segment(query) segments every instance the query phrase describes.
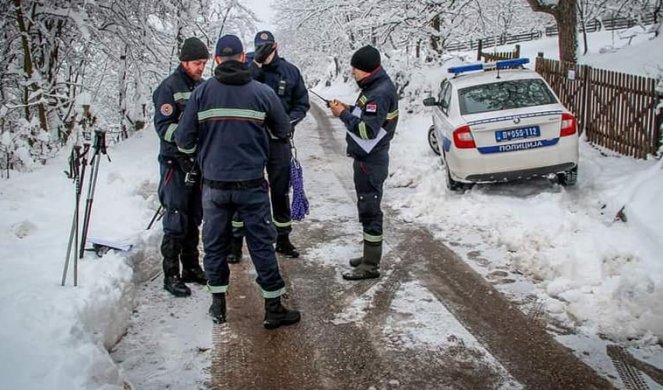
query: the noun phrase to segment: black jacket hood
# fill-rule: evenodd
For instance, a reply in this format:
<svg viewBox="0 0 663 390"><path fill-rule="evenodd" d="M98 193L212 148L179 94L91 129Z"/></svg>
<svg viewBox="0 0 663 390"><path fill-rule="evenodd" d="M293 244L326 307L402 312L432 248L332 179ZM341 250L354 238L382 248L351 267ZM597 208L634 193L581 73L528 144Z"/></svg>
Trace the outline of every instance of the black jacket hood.
<svg viewBox="0 0 663 390"><path fill-rule="evenodd" d="M235 85L240 85L249 83L252 80L251 73L247 65L239 61L228 61L222 63L215 68L215 79L224 84Z"/></svg>

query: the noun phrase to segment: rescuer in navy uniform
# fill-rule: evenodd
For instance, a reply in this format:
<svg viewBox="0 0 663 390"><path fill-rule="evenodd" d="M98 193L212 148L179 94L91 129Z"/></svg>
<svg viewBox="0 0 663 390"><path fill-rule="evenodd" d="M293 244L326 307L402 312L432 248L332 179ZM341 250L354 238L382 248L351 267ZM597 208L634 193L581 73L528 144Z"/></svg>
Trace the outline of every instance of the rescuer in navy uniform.
<svg viewBox="0 0 663 390"><path fill-rule="evenodd" d="M350 260L350 265L354 268L352 272L343 274L343 279L352 280L375 278L379 277L379 265L382 255L383 229L383 213L381 209L381 203L383 192L383 184L388 174L389 153L390 142L394 135L398 119L398 99L396 90L390 78L381 66L380 52L370 45L361 48L354 53L351 59L352 74L361 90L354 107L334 100L330 106L333 115L340 118L346 127L347 154L353 158L354 183L357 196L357 203L359 218L363 228L363 256ZM370 145L377 140L376 145Z"/></svg>
<svg viewBox="0 0 663 390"><path fill-rule="evenodd" d="M217 42L215 60L217 64L214 77L206 81L195 90L188 104L175 137L179 150L190 155L197 153L203 179L203 206L205 222L203 226L204 264L209 289L213 296L209 311L215 323L226 321L226 305L225 296L229 282L229 269L227 261L232 239L232 217L236 211L245 224L248 248L258 275L257 280L265 300L265 313L264 326L270 329L300 321L300 312L284 308L279 297L285 293L285 284L280 274L273 244L276 232L272 221L267 184L263 176L269 153L269 134L266 128L271 129L271 134L287 144L291 131L290 121L275 93L266 85L253 80L245 62L245 55L240 39L233 35L225 35Z"/></svg>
<svg viewBox="0 0 663 390"><path fill-rule="evenodd" d="M250 67L253 78L269 86L278 96L289 118L293 129L305 116L310 107L308 93L304 81L298 68L278 55L277 44L272 33L268 31L261 31L256 34L254 41L255 49ZM270 152L267 169L273 213L273 220L277 230L276 251L288 257L294 258L299 257L299 252L289 239L292 229L291 210L289 197L291 149L291 144L272 136L270 140ZM242 237L242 222L236 217L233 223L235 228L232 252L229 258L229 262L237 262L241 259Z"/></svg>
<svg viewBox="0 0 663 390"><path fill-rule="evenodd" d="M153 98L155 108L154 125L160 139L160 151L158 159L160 164L161 178L158 189L159 199L165 211L163 219L163 236L161 251L163 258L164 288L177 297L189 296L191 292L184 282L206 283L205 275L199 264L199 229L202 219L201 189L197 174L197 167L194 160L178 151L174 138L175 131L180 128L179 120L195 87L202 82L202 75L209 58L209 53L205 44L193 36L184 41L179 58L181 62L175 71L161 83L154 93ZM182 273L180 279L180 261L182 265ZM189 182L185 182L188 173Z"/></svg>

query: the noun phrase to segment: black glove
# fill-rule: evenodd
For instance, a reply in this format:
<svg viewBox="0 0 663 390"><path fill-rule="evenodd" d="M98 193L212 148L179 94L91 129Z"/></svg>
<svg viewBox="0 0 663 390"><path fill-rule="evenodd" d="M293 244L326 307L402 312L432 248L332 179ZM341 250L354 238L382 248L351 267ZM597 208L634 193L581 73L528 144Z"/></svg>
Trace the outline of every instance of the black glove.
<svg viewBox="0 0 663 390"><path fill-rule="evenodd" d="M176 159L181 169L186 173L196 170L196 161L195 156L182 153L178 153L176 156Z"/></svg>
<svg viewBox="0 0 663 390"><path fill-rule="evenodd" d="M267 44L261 45L256 48L254 60L256 63L263 64L265 61L269 56L275 49L275 45L273 43L269 43Z"/></svg>

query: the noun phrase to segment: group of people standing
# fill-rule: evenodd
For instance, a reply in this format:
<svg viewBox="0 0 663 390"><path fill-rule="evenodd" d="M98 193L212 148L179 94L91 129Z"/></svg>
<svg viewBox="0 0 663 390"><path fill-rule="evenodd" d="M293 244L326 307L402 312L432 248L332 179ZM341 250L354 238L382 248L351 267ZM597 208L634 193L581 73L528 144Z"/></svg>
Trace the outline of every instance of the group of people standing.
<svg viewBox="0 0 663 390"><path fill-rule="evenodd" d="M240 39L234 35L223 35L217 42L214 54L215 76L203 82L202 75L210 56L205 44L195 37L186 39L180 51L180 66L154 91L155 127L160 139L159 161L161 169L159 199L164 208L162 252L165 290L178 297L190 296L191 292L186 283L206 284L213 297L209 312L215 323L226 322L226 301L230 272L229 264L241 261L244 236L257 274L257 281L265 301L264 327L271 329L300 321L300 312L284 307L280 298L285 292L285 284L280 274L276 252L291 258L299 257L299 252L289 239L292 228L289 205L291 142L295 127L305 116L310 107L306 86L298 68L278 55L278 46L271 31L259 31L255 37L253 58L249 60ZM380 53L372 46L365 46L352 55L352 74L362 91L354 106L333 99L329 105L332 114L341 119L347 129L348 155L354 158L354 177L359 215L363 228L364 254L350 261L353 271L342 276L349 280L377 278L382 251L382 212L380 208L383 183L387 176L389 142L393 137L398 117L397 98L393 84L381 66ZM200 266L198 244L203 217L204 272Z"/></svg>

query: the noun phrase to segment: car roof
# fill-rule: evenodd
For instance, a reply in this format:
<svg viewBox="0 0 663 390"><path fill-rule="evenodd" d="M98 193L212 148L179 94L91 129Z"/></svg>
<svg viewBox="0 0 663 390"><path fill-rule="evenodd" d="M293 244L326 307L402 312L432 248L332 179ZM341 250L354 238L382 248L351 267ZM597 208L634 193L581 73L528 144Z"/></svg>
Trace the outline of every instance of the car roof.
<svg viewBox="0 0 663 390"><path fill-rule="evenodd" d="M505 81L525 79L543 79L540 75L534 71L526 69L504 69L502 70L478 71L470 73L466 73L453 77L449 78L449 81L458 88L492 83ZM499 79L497 77L499 73Z"/></svg>

